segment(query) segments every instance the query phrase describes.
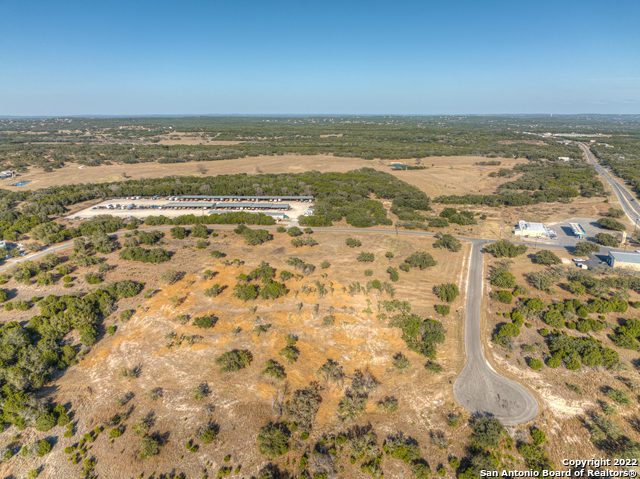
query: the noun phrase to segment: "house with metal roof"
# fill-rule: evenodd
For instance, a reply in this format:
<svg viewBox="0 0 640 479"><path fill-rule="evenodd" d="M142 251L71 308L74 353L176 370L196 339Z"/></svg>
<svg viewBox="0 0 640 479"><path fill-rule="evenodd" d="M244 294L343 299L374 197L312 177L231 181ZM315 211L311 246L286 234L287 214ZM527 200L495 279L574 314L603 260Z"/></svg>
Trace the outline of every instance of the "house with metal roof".
<svg viewBox="0 0 640 479"><path fill-rule="evenodd" d="M640 254L638 253L619 252L615 251L610 251L608 256L607 261L610 266L614 268L627 268L640 271Z"/></svg>

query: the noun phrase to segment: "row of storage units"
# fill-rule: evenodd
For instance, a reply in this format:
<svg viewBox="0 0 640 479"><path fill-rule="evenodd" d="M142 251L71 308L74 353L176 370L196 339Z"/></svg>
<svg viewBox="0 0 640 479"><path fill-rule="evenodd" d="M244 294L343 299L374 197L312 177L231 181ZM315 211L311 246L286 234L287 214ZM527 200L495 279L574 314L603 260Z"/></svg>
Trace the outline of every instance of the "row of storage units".
<svg viewBox="0 0 640 479"><path fill-rule="evenodd" d="M267 211L271 210L286 211L291 209L290 205L286 203L242 202L228 202L220 203L204 201L200 201L196 202L171 202L162 206L162 209L184 209L188 210L199 209L208 209L214 211L218 210L237 211L252 210Z"/></svg>
<svg viewBox="0 0 640 479"><path fill-rule="evenodd" d="M177 197L177 201L184 202L204 201L221 202L241 202L245 201L252 202L261 202L276 203L285 201L288 202L314 202L314 196L223 196L187 195Z"/></svg>

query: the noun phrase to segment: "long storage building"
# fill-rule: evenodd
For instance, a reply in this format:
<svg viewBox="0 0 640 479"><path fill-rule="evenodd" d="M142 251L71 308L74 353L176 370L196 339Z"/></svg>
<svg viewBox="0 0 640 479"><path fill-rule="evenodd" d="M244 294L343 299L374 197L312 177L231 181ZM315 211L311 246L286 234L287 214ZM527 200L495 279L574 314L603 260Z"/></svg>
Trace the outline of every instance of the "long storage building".
<svg viewBox="0 0 640 479"><path fill-rule="evenodd" d="M624 252L610 251L608 256L607 261L610 266L614 268L627 268L640 271L640 253L630 253Z"/></svg>

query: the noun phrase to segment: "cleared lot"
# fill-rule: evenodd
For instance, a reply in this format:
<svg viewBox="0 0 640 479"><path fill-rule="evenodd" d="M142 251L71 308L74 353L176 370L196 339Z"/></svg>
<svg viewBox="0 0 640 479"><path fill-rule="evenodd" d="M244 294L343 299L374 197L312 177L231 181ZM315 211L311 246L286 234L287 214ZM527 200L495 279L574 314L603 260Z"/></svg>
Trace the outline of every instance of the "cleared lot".
<svg viewBox="0 0 640 479"><path fill-rule="evenodd" d="M569 224L570 223L578 223L582 226L586 233L586 239L595 242L595 235L599 233L605 233L615 235L620 233L618 232L611 231L599 227L597 218L569 218L571 219L555 223L551 223L547 226L553 227L556 231L558 238L561 242L572 241L577 242L578 238L573 233Z"/></svg>
<svg viewBox="0 0 640 479"><path fill-rule="evenodd" d="M179 207L182 209L164 208L169 203L175 204L177 202L167 200L163 198L154 200L149 198L142 198L140 199L113 199L104 201L91 207L86 208L68 217L67 219L84 218L90 218L100 215L108 214L114 216L124 218L128 217L145 218L149 216L162 216L173 218L187 214L206 215L211 210L210 203L202 202L208 206L199 206L198 202L184 202L184 207ZM297 218L305 213L309 208L313 208L313 203L305 202L287 201L292 209L282 212L292 220ZM256 211L246 209L242 211L254 212ZM224 202L219 202L218 205L224 205ZM118 204L120 208L114 208ZM133 204L134 208L129 209ZM111 209L107 208L111 205Z"/></svg>

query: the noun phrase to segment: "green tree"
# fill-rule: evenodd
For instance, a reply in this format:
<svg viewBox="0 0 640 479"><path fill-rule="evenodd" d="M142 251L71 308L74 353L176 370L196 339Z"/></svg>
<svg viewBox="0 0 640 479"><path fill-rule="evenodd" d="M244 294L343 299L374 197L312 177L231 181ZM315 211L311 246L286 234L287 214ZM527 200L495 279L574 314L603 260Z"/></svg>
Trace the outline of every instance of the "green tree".
<svg viewBox="0 0 640 479"><path fill-rule="evenodd" d="M174 226L170 231L172 238L177 239L184 239L188 236L188 231L183 227L179 226Z"/></svg>
<svg viewBox="0 0 640 479"><path fill-rule="evenodd" d="M251 284L236 284L233 289L233 295L240 299L244 301L254 300L258 296L258 292L255 286Z"/></svg>
<svg viewBox="0 0 640 479"><path fill-rule="evenodd" d="M139 457L142 459L150 458L155 456L159 454L160 450L160 444L158 440L152 437L146 436L140 440L140 450Z"/></svg>
<svg viewBox="0 0 640 479"><path fill-rule="evenodd" d="M356 260L360 262L373 262L375 258L374 254L372 253L362 252L357 256Z"/></svg>
<svg viewBox="0 0 640 479"><path fill-rule="evenodd" d="M393 364L396 369L402 374L407 371L410 367L410 363L407 357L401 353L396 354L393 359Z"/></svg>
<svg viewBox="0 0 640 479"><path fill-rule="evenodd" d="M471 426L473 433L472 438L474 441L482 446L494 448L498 446L502 437L506 432L499 420L495 418L479 418L474 420Z"/></svg>
<svg viewBox="0 0 640 479"><path fill-rule="evenodd" d="M247 351L237 350L233 350L227 352L216 358L215 363L220 366L220 372L227 373L236 372L248 366L252 360L252 355Z"/></svg>
<svg viewBox="0 0 640 479"><path fill-rule="evenodd" d="M528 248L524 245L517 246L504 239L502 239L494 243L485 246L485 250L490 253L495 257L500 258L505 257L509 258L513 258L520 255L525 253Z"/></svg>
<svg viewBox="0 0 640 479"><path fill-rule="evenodd" d="M511 303L513 299L513 295L510 291L506 290L501 290L494 293L494 299L495 299L505 304L511 304Z"/></svg>
<svg viewBox="0 0 640 479"><path fill-rule="evenodd" d="M38 418L36 428L38 431L42 431L44 432L48 431L57 425L57 418L54 414L49 412L45 412Z"/></svg>
<svg viewBox="0 0 640 479"><path fill-rule="evenodd" d="M404 262L405 263L412 267L416 267L423 270L429 267L437 265L437 261L428 253L422 252L415 252L405 259Z"/></svg>
<svg viewBox="0 0 640 479"><path fill-rule="evenodd" d="M38 443L37 456L41 457L47 454L51 451L52 447L52 444L47 440L43 440Z"/></svg>
<svg viewBox="0 0 640 479"><path fill-rule="evenodd" d="M598 245L591 242L586 241L582 241L576 243L575 251L574 251L577 256L588 256L594 253L599 253L600 249Z"/></svg>
<svg viewBox="0 0 640 479"><path fill-rule="evenodd" d="M613 218L620 218L624 216L624 213L622 209L618 208L611 207L608 211L608 215Z"/></svg>
<svg viewBox="0 0 640 479"><path fill-rule="evenodd" d="M543 362L535 358L531 358L528 362L529 367L530 367L535 370L539 370L542 369L543 365Z"/></svg>
<svg viewBox="0 0 640 479"><path fill-rule="evenodd" d="M535 428L534 427L531 431L531 435L535 446L538 446L546 442L546 435L542 430Z"/></svg>
<svg viewBox="0 0 640 479"><path fill-rule="evenodd" d="M287 435L284 431L284 427L276 424L268 424L261 429L257 437L260 453L271 458L279 457L285 455L289 450L289 439Z"/></svg>
<svg viewBox="0 0 640 479"><path fill-rule="evenodd" d="M273 237L267 230L261 229L247 229L243 235L246 244L254 246L257 245L262 244L273 239Z"/></svg>
<svg viewBox="0 0 640 479"><path fill-rule="evenodd" d="M445 248L451 251L456 252L460 251L462 247L462 243L450 234L443 234L433 245L434 248Z"/></svg>
<svg viewBox="0 0 640 479"><path fill-rule="evenodd" d="M191 234L192 236L204 239L208 238L210 233L209 229L203 224L199 223L198 223L191 229Z"/></svg>
<svg viewBox="0 0 640 479"><path fill-rule="evenodd" d="M595 239L598 244L605 246L613 247L617 247L619 244L618 240L613 236L609 234L603 233L599 233L595 235Z"/></svg>
<svg viewBox="0 0 640 479"><path fill-rule="evenodd" d="M599 226L605 229L607 229L617 231L621 231L625 230L625 225L611 218L600 218L598 221Z"/></svg>
<svg viewBox="0 0 640 479"><path fill-rule="evenodd" d="M460 293L458 288L456 284L450 283L439 285L434 287L434 293L442 300L448 302L452 302L458 297Z"/></svg>
<svg viewBox="0 0 640 479"><path fill-rule="evenodd" d="M547 266L561 264L562 262L560 258L556 254L551 251L547 250L540 250L534 254L533 262L538 264L549 265Z"/></svg>

